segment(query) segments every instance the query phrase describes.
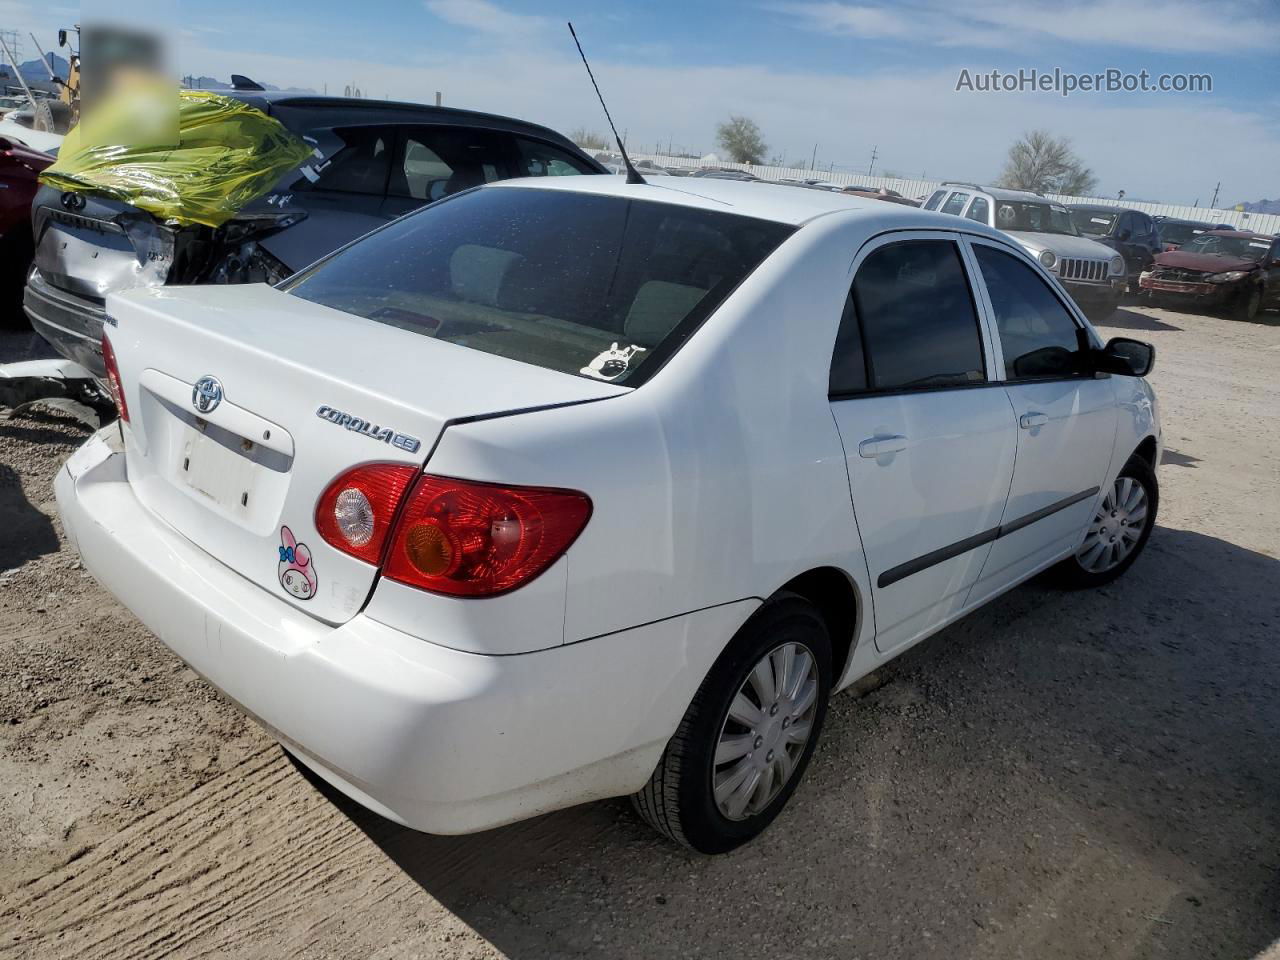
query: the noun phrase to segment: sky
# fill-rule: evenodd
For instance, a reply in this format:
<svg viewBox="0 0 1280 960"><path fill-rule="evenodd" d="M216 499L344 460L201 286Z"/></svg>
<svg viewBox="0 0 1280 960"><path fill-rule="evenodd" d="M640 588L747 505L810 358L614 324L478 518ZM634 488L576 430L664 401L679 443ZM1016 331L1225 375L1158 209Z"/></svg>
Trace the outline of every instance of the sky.
<svg viewBox="0 0 1280 960"><path fill-rule="evenodd" d="M114 12L136 6L152 24L168 2L179 73L225 78L235 71L269 83L340 93L350 83L369 96L430 102L440 90L445 104L518 116L568 132L581 128L604 134L606 125L564 24L573 20L616 121L636 153L668 146L700 154L715 150L715 126L731 114L749 116L761 127L771 155L806 167L815 154L818 168L865 173L875 149L875 172L914 178L990 181L998 176L1011 142L1032 128L1067 137L1098 178L1098 195L1206 205L1221 181L1219 205L1280 196L1280 3L1275 0L965 0L762 0L614 3L607 0L343 0L232 0L174 5L172 0L112 0ZM1056 69L1082 74L1103 71L1210 74L1213 92L1159 93L956 91L960 75ZM0 0L0 27L22 30L25 57L35 55L26 31L34 30L46 49L81 10L23 0Z"/></svg>

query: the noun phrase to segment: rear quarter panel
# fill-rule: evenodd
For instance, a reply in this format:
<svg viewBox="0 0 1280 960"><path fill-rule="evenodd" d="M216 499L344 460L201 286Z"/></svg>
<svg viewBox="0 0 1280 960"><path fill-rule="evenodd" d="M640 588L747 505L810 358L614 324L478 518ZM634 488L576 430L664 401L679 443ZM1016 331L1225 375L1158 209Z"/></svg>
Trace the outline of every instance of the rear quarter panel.
<svg viewBox="0 0 1280 960"><path fill-rule="evenodd" d="M431 472L488 481L569 487L586 491L595 505L592 519L569 553L563 636L570 643L745 598L765 599L795 575L815 567L834 566L848 574L860 596L867 596L867 576L851 503L844 454L826 398L830 360L854 254L867 230L841 213L804 226L750 276L654 378L632 393L605 401L447 428L426 468ZM706 638L718 651L729 637Z"/></svg>

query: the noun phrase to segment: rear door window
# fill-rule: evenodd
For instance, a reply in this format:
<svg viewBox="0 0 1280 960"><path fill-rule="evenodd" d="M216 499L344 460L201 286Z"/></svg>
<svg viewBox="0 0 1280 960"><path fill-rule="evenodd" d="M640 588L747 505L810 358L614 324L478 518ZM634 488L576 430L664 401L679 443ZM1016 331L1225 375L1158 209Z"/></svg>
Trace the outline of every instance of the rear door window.
<svg viewBox="0 0 1280 960"><path fill-rule="evenodd" d="M389 196L430 202L471 187L517 175L511 170L502 136L489 131L462 127L406 127L402 133L396 161L392 166L388 189Z"/></svg>
<svg viewBox="0 0 1280 960"><path fill-rule="evenodd" d="M958 216L962 214L966 203L971 195L960 192L953 192L942 207L941 212Z"/></svg>
<svg viewBox="0 0 1280 960"><path fill-rule="evenodd" d="M990 206L986 198L978 196L974 198L966 213L966 217L972 220L985 224L989 222L990 212Z"/></svg>
<svg viewBox="0 0 1280 960"><path fill-rule="evenodd" d="M924 205L922 209L929 210L935 210L946 195L947 190L936 190L929 198Z"/></svg>
<svg viewBox="0 0 1280 960"><path fill-rule="evenodd" d="M345 128L333 131L343 144L324 162L305 168L308 172L291 186L294 191L309 191L314 190L375 196L382 196L386 190L392 147L394 143L394 129L382 127Z"/></svg>
<svg viewBox="0 0 1280 960"><path fill-rule="evenodd" d="M294 295L376 321L460 345L571 374L635 386L681 346L724 298L795 230L793 226L725 212L551 188L496 186L455 196L396 221L312 267L286 286Z"/></svg>
<svg viewBox="0 0 1280 960"><path fill-rule="evenodd" d="M868 387L874 390L931 389L979 384L986 380L981 336L972 294L956 242L947 240L909 240L888 244L872 252L860 266L853 282L853 320L860 324L867 361Z"/></svg>

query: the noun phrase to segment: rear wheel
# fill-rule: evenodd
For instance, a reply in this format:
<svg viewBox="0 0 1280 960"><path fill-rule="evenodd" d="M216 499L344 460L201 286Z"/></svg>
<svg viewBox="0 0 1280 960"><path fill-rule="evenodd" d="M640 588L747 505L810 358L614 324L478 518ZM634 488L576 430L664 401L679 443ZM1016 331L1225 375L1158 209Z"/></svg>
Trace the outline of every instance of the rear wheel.
<svg viewBox="0 0 1280 960"><path fill-rule="evenodd" d="M637 811L654 828L675 841L707 854L728 851L757 836L773 821L792 795L809 761L824 720L832 680L830 642L825 622L813 605L793 594L778 594L745 624L704 680L646 786L631 798Z"/></svg>
<svg viewBox="0 0 1280 960"><path fill-rule="evenodd" d="M1084 588L1104 585L1120 576L1134 563L1145 547L1155 523L1159 498L1158 485L1154 471L1146 461L1135 454L1127 463L1103 497L1082 544L1073 556L1063 561L1056 569L1059 581L1071 588Z"/></svg>

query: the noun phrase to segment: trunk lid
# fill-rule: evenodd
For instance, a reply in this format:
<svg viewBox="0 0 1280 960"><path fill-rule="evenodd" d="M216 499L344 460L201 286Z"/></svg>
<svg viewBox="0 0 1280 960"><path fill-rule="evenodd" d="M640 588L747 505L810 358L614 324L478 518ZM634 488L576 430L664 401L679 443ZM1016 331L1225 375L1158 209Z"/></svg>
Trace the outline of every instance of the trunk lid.
<svg viewBox="0 0 1280 960"><path fill-rule="evenodd" d="M35 266L48 283L71 294L101 302L107 294L137 287L165 284L173 260L175 235L145 212L121 202L79 193L63 193L44 185L36 194L32 212Z"/></svg>
<svg viewBox="0 0 1280 960"><path fill-rule="evenodd" d="M551 371L356 317L261 285L145 288L107 297L108 331L119 366L131 419L126 444L129 478L141 503L183 535L252 582L319 618L337 624L361 609L378 575L375 567L332 548L318 537L313 516L319 496L337 475L356 464L378 461L422 465L448 421L608 398L629 392L627 388Z"/></svg>

